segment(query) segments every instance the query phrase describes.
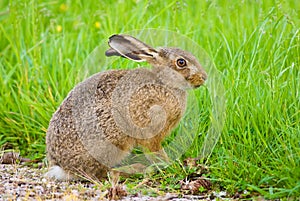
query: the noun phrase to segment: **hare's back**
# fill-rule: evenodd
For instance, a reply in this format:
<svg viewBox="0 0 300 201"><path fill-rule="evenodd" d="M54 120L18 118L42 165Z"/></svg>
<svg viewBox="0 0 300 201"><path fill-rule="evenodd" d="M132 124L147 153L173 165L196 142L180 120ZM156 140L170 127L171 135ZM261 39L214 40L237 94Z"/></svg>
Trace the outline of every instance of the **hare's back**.
<svg viewBox="0 0 300 201"><path fill-rule="evenodd" d="M92 127L97 119L97 113L99 113L101 107L104 111L102 112L106 113L110 110L111 104L111 97L114 90L118 82L127 72L126 70L111 70L93 75L77 85L73 88L57 110L54 114L52 118L47 132L47 136L54 135L61 135L62 132L65 135L73 135L73 131L77 133L88 133L88 127ZM90 126L86 126L90 124ZM60 131L56 130L59 129Z"/></svg>
<svg viewBox="0 0 300 201"><path fill-rule="evenodd" d="M126 70L113 70L95 74L79 84L71 91L57 110L50 121L46 136L47 152L47 157L51 165L59 165L67 169L72 169L72 166L77 166L80 161L95 163L94 159L90 159L86 154L87 147L93 147L90 143L94 141L94 139L100 136L105 136L116 130L111 119L111 113L110 109L111 105L111 95L119 80L126 74ZM102 128L101 133L99 130L100 126Z"/></svg>

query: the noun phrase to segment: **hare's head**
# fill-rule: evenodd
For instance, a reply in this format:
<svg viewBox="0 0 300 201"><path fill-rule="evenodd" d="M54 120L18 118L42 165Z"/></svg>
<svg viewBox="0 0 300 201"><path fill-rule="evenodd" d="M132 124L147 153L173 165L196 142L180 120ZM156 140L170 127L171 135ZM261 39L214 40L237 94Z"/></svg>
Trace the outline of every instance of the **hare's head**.
<svg viewBox="0 0 300 201"><path fill-rule="evenodd" d="M203 84L207 78L207 74L194 56L190 53L186 51L182 50L178 48L170 48L166 47L160 48L155 49L133 37L128 35L114 35L109 38L109 43L110 49L106 51L106 56L120 56L139 62L146 61L153 66L155 71L162 82L177 88L185 89L192 88L196 88Z"/></svg>

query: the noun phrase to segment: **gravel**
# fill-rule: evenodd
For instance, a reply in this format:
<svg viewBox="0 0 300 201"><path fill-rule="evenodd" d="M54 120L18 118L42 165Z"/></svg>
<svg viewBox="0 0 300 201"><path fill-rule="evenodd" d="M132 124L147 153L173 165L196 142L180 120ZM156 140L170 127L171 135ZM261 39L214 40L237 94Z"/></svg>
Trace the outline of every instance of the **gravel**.
<svg viewBox="0 0 300 201"><path fill-rule="evenodd" d="M107 200L108 190L104 189L101 183L81 182L57 182L43 178L43 174L46 172L46 168L35 168L18 164L0 164L0 200L51 200ZM168 193L162 196L156 197L147 196L139 194L132 195L128 195L121 200L127 201L131 200L133 201L168 200L177 201L200 200L226 200L226 192L216 193L214 192L207 195L181 195L180 198L178 194Z"/></svg>
<svg viewBox="0 0 300 201"><path fill-rule="evenodd" d="M43 176L46 170L44 169L39 169L27 166L17 165L0 164L0 172L1 174L0 179L0 200L98 200L104 198L106 193L99 190L97 185L89 182L57 182L45 179Z"/></svg>

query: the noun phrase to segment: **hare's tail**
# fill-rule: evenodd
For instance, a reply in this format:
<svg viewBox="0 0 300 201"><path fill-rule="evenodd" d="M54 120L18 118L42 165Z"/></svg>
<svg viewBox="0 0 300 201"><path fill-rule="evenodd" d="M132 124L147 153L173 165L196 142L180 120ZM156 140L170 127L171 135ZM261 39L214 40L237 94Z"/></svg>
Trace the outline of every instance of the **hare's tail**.
<svg viewBox="0 0 300 201"><path fill-rule="evenodd" d="M54 179L60 181L67 181L75 179L76 178L72 175L66 172L60 167L56 165L51 167L50 167L49 171L44 175L45 177Z"/></svg>

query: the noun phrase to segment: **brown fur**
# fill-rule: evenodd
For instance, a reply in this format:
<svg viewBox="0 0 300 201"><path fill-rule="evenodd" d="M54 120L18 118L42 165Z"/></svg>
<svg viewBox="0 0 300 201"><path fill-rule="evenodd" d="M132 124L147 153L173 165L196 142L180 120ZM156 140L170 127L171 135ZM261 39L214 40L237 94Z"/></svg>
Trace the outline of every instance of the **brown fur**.
<svg viewBox="0 0 300 201"><path fill-rule="evenodd" d="M59 166L67 173L71 175L84 173L90 177L102 178L107 176L107 171L121 163L134 147L143 146L153 152L162 152L161 142L179 122L184 113L186 105L186 89L201 86L206 78L206 74L196 59L192 54L176 48L162 48L155 50L148 46L141 51L133 46L137 39L129 36L123 36L128 38L123 41L134 50L131 54L137 54L129 59L146 60L155 67L151 70L141 68L130 70L112 70L96 74L76 86L69 94L55 113L50 122L46 137L47 151L47 158L51 166ZM117 46L113 50L109 50L111 55L130 55L121 48ZM178 68L175 61L178 57L186 59L188 64L186 68ZM117 45L122 46L122 35L118 35ZM112 37L110 46L114 47ZM139 48L144 44L139 42ZM148 53L146 48L151 48ZM129 94L126 92L134 92Z"/></svg>

